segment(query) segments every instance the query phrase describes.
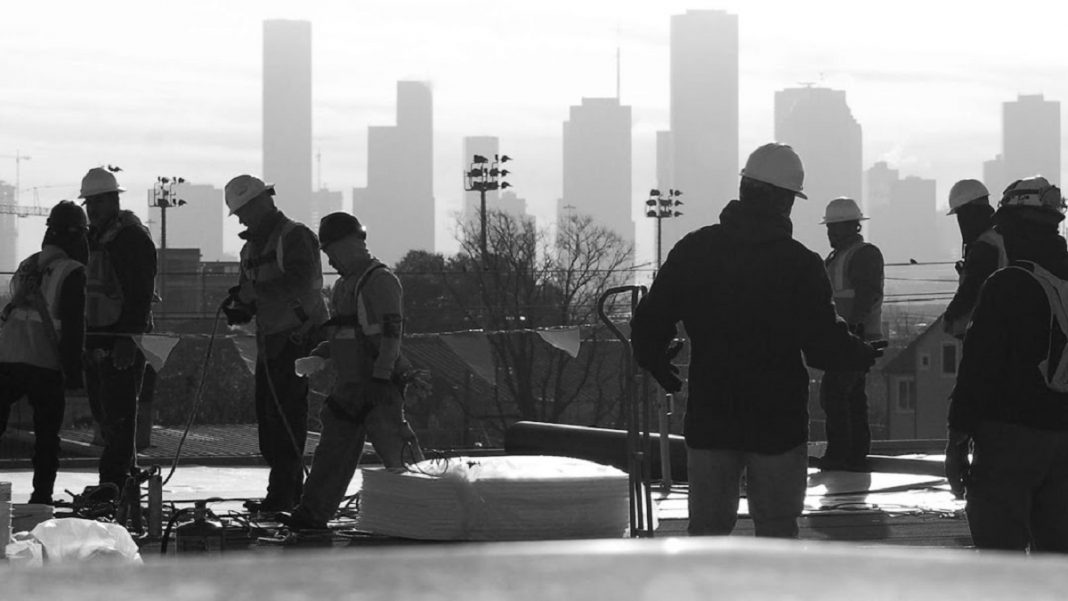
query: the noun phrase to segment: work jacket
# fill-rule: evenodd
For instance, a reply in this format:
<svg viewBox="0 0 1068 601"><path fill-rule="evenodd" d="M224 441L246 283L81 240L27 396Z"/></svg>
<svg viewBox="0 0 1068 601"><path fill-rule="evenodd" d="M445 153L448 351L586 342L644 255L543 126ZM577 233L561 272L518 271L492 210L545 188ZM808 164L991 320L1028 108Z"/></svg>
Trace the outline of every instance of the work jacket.
<svg viewBox="0 0 1068 601"><path fill-rule="evenodd" d="M944 316L945 331L959 338L963 338L978 299L980 288L992 273L1009 263L1002 236L992 228L985 231L974 241L966 246L962 266L960 270L958 288L953 298L947 306Z"/></svg>
<svg viewBox="0 0 1068 601"><path fill-rule="evenodd" d="M112 348L116 334L142 334L152 330L151 304L155 296L155 278L157 274L157 262L156 249L148 230L131 211L121 211L117 217L101 228L91 228L89 234L90 256L86 271L87 278L85 319L88 336L87 348Z"/></svg>
<svg viewBox="0 0 1068 601"><path fill-rule="evenodd" d="M13 302L5 311L4 321L0 327L0 364L23 364L61 372L67 375L68 384L78 388L82 383L81 357L84 340L85 270L83 264L71 258L57 246L46 245L41 252L32 255L20 264L12 281Z"/></svg>
<svg viewBox="0 0 1068 601"><path fill-rule="evenodd" d="M248 233L246 242L241 251L241 283L252 281L255 294L255 308L257 331L261 336L305 330L321 325L326 320L327 312L322 294L323 280L320 254L316 237L307 227L286 217L279 211L267 218L256 231Z"/></svg>
<svg viewBox="0 0 1068 601"><path fill-rule="evenodd" d="M955 387L951 395L948 417L949 429L973 435L978 424L986 420L1018 424L1042 430L1068 431L1068 393L1055 392L1047 386L1039 365L1048 359L1054 368L1065 349L1065 338L1056 321L1052 320L1049 301L1041 284L1025 271L1030 269L1029 261L1038 264L1058 278L1068 279L1068 253L1064 240L1054 232L1047 235L1015 238L1011 265L1023 267L998 270L982 285L964 344Z"/></svg>
<svg viewBox="0 0 1068 601"><path fill-rule="evenodd" d="M720 223L691 232L673 247L651 287L637 307L632 320L632 346L637 363L647 369L656 368L677 332L677 322L682 321L691 346L684 431L688 447L704 449L720 449L780 454L807 441L809 376L805 366L863 371L869 367L873 356L868 345L848 332L847 324L835 315L829 280L820 257L793 239L790 218L765 211L753 203L731 201L721 213Z"/></svg>
<svg viewBox="0 0 1068 601"><path fill-rule="evenodd" d="M824 262L831 282L835 307L838 314L856 331L859 325L862 329L864 338L870 340L883 339L881 313L883 297L884 275L884 262L880 251L875 245L865 242L862 236L858 234L845 242L841 248L833 250Z"/></svg>
<svg viewBox="0 0 1068 601"><path fill-rule="evenodd" d="M331 358L337 369L337 386L349 383L366 381L372 378L395 381L411 366L401 352L401 343L403 323L403 293L399 279L388 267L370 255L366 268L355 274L342 276L335 285L331 301L332 317L327 323L327 340L313 351L314 355Z"/></svg>

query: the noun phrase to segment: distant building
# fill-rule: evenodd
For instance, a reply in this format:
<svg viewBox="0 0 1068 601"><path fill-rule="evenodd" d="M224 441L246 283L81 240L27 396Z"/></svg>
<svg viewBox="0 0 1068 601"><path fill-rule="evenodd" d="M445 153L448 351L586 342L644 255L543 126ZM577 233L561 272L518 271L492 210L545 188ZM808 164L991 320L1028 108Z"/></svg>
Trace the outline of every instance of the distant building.
<svg viewBox="0 0 1068 601"><path fill-rule="evenodd" d="M224 221L228 213L225 207L223 190L210 185L184 183L174 186L176 198L185 201L184 205L167 208L167 248L184 249L198 249L202 258L209 261L221 260L223 253ZM153 239L159 246L162 241L162 209L153 207L153 190L148 190L149 216L149 228Z"/></svg>
<svg viewBox="0 0 1068 601"><path fill-rule="evenodd" d="M983 182L990 193L990 201L995 207L1000 200L1004 190L1010 182L1006 173L1005 161L1002 154L997 154L995 158L983 163Z"/></svg>
<svg viewBox="0 0 1068 601"><path fill-rule="evenodd" d="M400 81L397 85L397 126L370 126L368 134L368 153L367 186L353 190L353 210L370 232L375 254L388 264L395 264L410 250L435 251L435 203L433 193L433 121L431 88L426 82Z"/></svg>
<svg viewBox="0 0 1068 601"><path fill-rule="evenodd" d="M345 210L343 196L342 192L329 190L325 188L321 188L312 193L311 198L311 209L309 219L306 223L313 231L317 231L320 220L328 214Z"/></svg>
<svg viewBox="0 0 1068 601"><path fill-rule="evenodd" d="M564 207L573 207L577 213L591 216L596 225L603 226L614 232L633 245L635 238L635 228L633 213L636 201L632 194L632 170L631 107L622 105L618 98L583 98L581 105L570 107L569 119L563 123L563 194L556 219L566 218Z"/></svg>
<svg viewBox="0 0 1068 601"><path fill-rule="evenodd" d="M664 248L669 249L686 233L717 221L720 212L728 200L736 197L738 186L739 126L738 16L719 10L691 10L671 17L670 62L670 157L658 153L658 158L670 158L671 177L659 183L660 188L674 188L683 191L685 205L682 217L664 220Z"/></svg>
<svg viewBox="0 0 1068 601"><path fill-rule="evenodd" d="M263 179L274 183L279 207L291 218L307 223L311 220L312 166L312 30L310 21L268 20L263 22Z"/></svg>
<svg viewBox="0 0 1068 601"><path fill-rule="evenodd" d="M813 250L822 253L829 248L825 226L820 224L826 207L830 200L844 196L860 201L863 192L862 137L861 127L852 114L844 91L813 86L780 90L775 93L775 140L792 146L800 156L805 168L804 191L809 199L796 202L791 215L794 237Z"/></svg>
<svg viewBox="0 0 1068 601"><path fill-rule="evenodd" d="M870 221L862 221L866 238L879 247L886 263L900 263L915 259L920 262L948 259L946 248L940 236L940 225L949 218L937 209L936 181L912 176L894 179L898 172L887 167L885 163L879 162L869 172L869 181L880 180L879 186L886 186L889 190L888 203L875 205L868 213ZM828 243L824 241L824 248L829 247Z"/></svg>
<svg viewBox="0 0 1068 601"><path fill-rule="evenodd" d="M0 214L0 272L13 272L17 268L20 258L18 254L18 216L11 214ZM15 205L15 186L0 180L0 205ZM7 281L10 277L5 274L0 273L0 283ZM6 295L7 289L0 290L0 295Z"/></svg>
<svg viewBox="0 0 1068 601"><path fill-rule="evenodd" d="M961 342L943 332L941 316L922 332L905 348L885 364L882 369L887 387L887 439L944 439L946 435L948 400L955 384L962 350Z"/></svg>
<svg viewBox="0 0 1068 601"><path fill-rule="evenodd" d="M202 254L198 248L179 248L169 247L165 249L157 249L158 274L156 280L156 290L161 300L153 307L154 317L158 320L186 320L198 317L203 309L203 300L200 263Z"/></svg>
<svg viewBox="0 0 1068 601"><path fill-rule="evenodd" d="M1006 185L1017 179L1038 175L1045 176L1050 182L1058 185L1061 181L1061 135L1060 102L1045 100L1042 94L1034 95L1019 95L1017 101L1003 103L1003 118L1002 145Z"/></svg>
<svg viewBox="0 0 1068 601"><path fill-rule="evenodd" d="M528 219L532 218L528 211L528 204L526 200L518 196L511 190L505 190L500 196L496 206L497 209L505 213L512 215L521 219Z"/></svg>
<svg viewBox="0 0 1068 601"><path fill-rule="evenodd" d="M471 136L463 138L463 152L461 170L465 173L472 167L473 157L478 154L493 162L495 156L500 154L499 138L492 136ZM464 190L463 222L478 219L481 208L481 199L480 192L474 191L468 191ZM500 195L500 190L489 190L485 192L487 211L498 207L498 202ZM464 183L466 187L466 177Z"/></svg>

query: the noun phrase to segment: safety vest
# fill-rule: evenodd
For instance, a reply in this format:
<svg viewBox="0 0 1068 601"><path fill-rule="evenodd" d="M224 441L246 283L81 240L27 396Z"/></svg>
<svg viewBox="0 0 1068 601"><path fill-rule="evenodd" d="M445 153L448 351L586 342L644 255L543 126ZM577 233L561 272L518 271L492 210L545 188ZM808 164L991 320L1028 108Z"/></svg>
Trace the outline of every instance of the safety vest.
<svg viewBox="0 0 1068 601"><path fill-rule="evenodd" d="M257 330L264 335L294 330L301 327L321 325L326 319L327 311L321 292L323 285L322 271L317 259L313 282L308 288L292 296L280 297L259 296L256 300L256 316ZM301 224L284 217L270 234L257 255L251 242L246 242L241 251L241 267L243 276L252 283L262 283L283 277L285 272L284 267L285 237Z"/></svg>
<svg viewBox="0 0 1068 601"><path fill-rule="evenodd" d="M127 228L138 227L149 236L149 231L131 211L121 211L119 215L106 230L96 237L91 247L86 274L87 279L86 298L86 327L92 329L106 328L116 324L122 315L124 300L124 294L112 260L110 246L117 236Z"/></svg>
<svg viewBox="0 0 1068 601"><path fill-rule="evenodd" d="M997 266L995 270L1008 266L1009 262L1005 248L1003 236L991 228L982 233L972 244L982 243L994 247L998 255ZM976 304L974 302L967 312L956 319L952 321L947 320L947 331L954 336L963 337L971 320ZM958 279L958 287L964 282L965 271L961 270Z"/></svg>
<svg viewBox="0 0 1068 601"><path fill-rule="evenodd" d="M21 263L12 282L12 297L18 297L22 286L34 285L26 280L35 272L40 274L39 289L51 322L52 332L40 310L36 292L29 292L30 296L12 308L6 319L0 326L0 363L20 363L59 371L61 367L59 344L62 334L62 320L59 312L63 285L70 274L83 267L81 263L69 258L63 251L50 249L32 255Z"/></svg>
<svg viewBox="0 0 1068 601"><path fill-rule="evenodd" d="M855 288L849 277L849 269L852 258L857 251L871 244L861 240L847 248L836 251L827 265L827 271L830 278L833 290L833 300L838 314L846 319L853 314L853 305L855 298ZM877 339L882 338L881 309L882 300L882 292L871 311L859 323L863 324L865 339ZM858 324L848 323L851 327Z"/></svg>
<svg viewBox="0 0 1068 601"><path fill-rule="evenodd" d="M339 383L365 381L371 377L378 354L378 341L371 338L382 334L382 323L369 323L367 303L362 291L369 281L380 272L387 273L390 268L377 260L373 260L360 276L343 276L335 285L331 301L334 315L330 322L330 355L337 367ZM404 371L409 364L403 353L394 367L394 374Z"/></svg>

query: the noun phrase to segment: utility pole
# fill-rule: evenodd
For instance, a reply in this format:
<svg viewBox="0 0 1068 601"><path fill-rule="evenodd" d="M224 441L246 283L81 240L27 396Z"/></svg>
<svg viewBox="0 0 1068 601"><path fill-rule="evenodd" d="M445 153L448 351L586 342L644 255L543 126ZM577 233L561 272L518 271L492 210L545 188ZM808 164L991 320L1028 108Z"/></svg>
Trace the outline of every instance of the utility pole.
<svg viewBox="0 0 1068 601"><path fill-rule="evenodd" d="M152 190L152 199L149 206L153 208L159 208L161 214L160 223L161 227L160 234L160 265L158 271L161 295L166 296L165 284L168 261L167 250L167 209L187 205L186 201L178 198L175 189L177 185L185 183L186 179L176 176L168 177L158 176ZM160 305L161 320L165 314L165 299Z"/></svg>
<svg viewBox="0 0 1068 601"><path fill-rule="evenodd" d="M507 155L495 155L492 162L486 157L475 154L465 176L465 191L478 191L480 195L480 247L481 261L483 270L487 269L486 257L488 256L486 222L486 191L502 190L512 186L501 178L509 176L511 172L498 166L513 159Z"/></svg>

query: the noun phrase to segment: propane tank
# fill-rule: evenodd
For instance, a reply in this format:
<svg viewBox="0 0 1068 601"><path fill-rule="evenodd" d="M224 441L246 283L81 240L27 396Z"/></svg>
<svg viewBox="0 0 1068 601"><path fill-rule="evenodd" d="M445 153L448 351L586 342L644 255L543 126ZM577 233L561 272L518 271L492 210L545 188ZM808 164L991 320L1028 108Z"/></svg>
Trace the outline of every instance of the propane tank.
<svg viewBox="0 0 1068 601"><path fill-rule="evenodd" d="M206 507L207 500L195 501L193 521L182 524L175 528L175 546L177 554L196 553L221 554L225 546L225 531L222 525Z"/></svg>

